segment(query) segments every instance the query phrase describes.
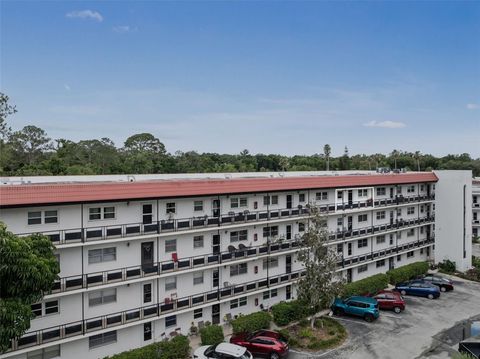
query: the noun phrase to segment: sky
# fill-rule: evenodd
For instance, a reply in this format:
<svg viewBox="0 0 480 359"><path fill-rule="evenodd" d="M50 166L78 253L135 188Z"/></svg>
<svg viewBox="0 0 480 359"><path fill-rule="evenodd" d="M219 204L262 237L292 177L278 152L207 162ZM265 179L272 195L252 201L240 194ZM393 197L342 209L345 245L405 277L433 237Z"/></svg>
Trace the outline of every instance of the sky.
<svg viewBox="0 0 480 359"><path fill-rule="evenodd" d="M466 152L480 158L480 1L404 2L231 1L159 2L4 1L0 2L0 87L19 111L8 122L17 131L27 124L44 128L52 139L65 138L75 140L109 137L120 147L129 135L148 131L161 140L169 152L194 150L201 152L236 153L247 148L251 153L306 154L322 153L324 144L330 143L333 155L341 155L346 145L351 153L388 153L395 149L441 155Z"/></svg>

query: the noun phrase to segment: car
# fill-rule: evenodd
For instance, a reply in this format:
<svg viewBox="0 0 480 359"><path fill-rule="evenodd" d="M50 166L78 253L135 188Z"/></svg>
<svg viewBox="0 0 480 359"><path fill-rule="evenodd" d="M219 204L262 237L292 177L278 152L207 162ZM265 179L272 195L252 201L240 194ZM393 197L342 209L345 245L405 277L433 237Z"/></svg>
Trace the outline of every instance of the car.
<svg viewBox="0 0 480 359"><path fill-rule="evenodd" d="M399 293L395 291L390 291L384 290L379 292L373 297L378 301L379 309L386 310L392 310L396 313L399 313L405 309L406 304L403 298Z"/></svg>
<svg viewBox="0 0 480 359"><path fill-rule="evenodd" d="M439 287L442 292L450 291L454 290L453 282L450 280L441 276L432 274L428 274L420 278L422 280L426 282L430 283Z"/></svg>
<svg viewBox="0 0 480 359"><path fill-rule="evenodd" d="M430 299L440 298L440 291L439 287L424 281L418 280L414 280L406 282L397 284L395 288L403 296L407 295L420 296L426 297Z"/></svg>
<svg viewBox="0 0 480 359"><path fill-rule="evenodd" d="M242 346L246 348L256 357L262 357L272 359L278 359L286 357L288 355L289 349L286 339L278 332L267 330L260 330L253 333L243 333L233 334L230 339L230 343Z"/></svg>
<svg viewBox="0 0 480 359"><path fill-rule="evenodd" d="M237 345L223 342L216 345L212 345L202 346L195 350L193 354L193 359L227 358L232 359L253 359L252 354L244 347Z"/></svg>
<svg viewBox="0 0 480 359"><path fill-rule="evenodd" d="M379 308L377 300L371 297L357 296L353 296L344 300L340 298L336 298L334 302L331 306L331 309L334 315L340 316L345 314L350 315L361 317L367 322L371 322L379 317Z"/></svg>

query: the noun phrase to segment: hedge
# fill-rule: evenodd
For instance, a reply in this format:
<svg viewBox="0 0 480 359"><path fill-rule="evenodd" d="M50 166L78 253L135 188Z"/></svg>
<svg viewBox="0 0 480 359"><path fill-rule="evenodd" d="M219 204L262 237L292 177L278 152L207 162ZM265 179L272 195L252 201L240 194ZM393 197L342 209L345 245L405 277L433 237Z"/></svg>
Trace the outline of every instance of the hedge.
<svg viewBox="0 0 480 359"><path fill-rule="evenodd" d="M366 295L375 294L379 291L386 288L388 285L388 275L381 273L350 283L344 286L343 296L348 297L354 295Z"/></svg>
<svg viewBox="0 0 480 359"><path fill-rule="evenodd" d="M222 327L218 325L209 325L200 329L200 333L202 345L215 345L220 343L224 341L224 336Z"/></svg>
<svg viewBox="0 0 480 359"><path fill-rule="evenodd" d="M106 358L115 359L187 359L190 355L190 349L188 337L181 335L179 335L168 341L157 342L144 347L117 354Z"/></svg>
<svg viewBox="0 0 480 359"><path fill-rule="evenodd" d="M428 262L417 262L413 263L388 271L387 274L389 278L389 283L393 285L413 279L419 276L424 274L428 272L429 266Z"/></svg>
<svg viewBox="0 0 480 359"><path fill-rule="evenodd" d="M232 328L234 333L239 333L244 332L251 333L258 330L263 329L269 329L272 318L270 314L266 312L261 311L257 312L247 315L241 315L236 319L231 321Z"/></svg>
<svg viewBox="0 0 480 359"><path fill-rule="evenodd" d="M307 307L301 302L297 300L294 300L289 302L283 302L276 304L271 307L273 318L273 320L277 325L282 326L289 324L290 322L297 321L301 319L306 317L309 313Z"/></svg>

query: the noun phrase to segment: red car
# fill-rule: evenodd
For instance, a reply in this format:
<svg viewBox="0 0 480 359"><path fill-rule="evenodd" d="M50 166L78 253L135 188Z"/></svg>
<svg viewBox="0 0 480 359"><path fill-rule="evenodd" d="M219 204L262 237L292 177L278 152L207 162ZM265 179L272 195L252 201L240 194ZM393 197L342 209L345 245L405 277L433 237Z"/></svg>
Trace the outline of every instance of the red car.
<svg viewBox="0 0 480 359"><path fill-rule="evenodd" d="M257 356L272 359L279 359L287 356L289 349L287 342L278 332L266 330L262 330L249 334L245 333L233 334L229 342L244 347L255 356Z"/></svg>
<svg viewBox="0 0 480 359"><path fill-rule="evenodd" d="M406 304L402 296L397 292L384 290L372 297L377 300L380 309L388 310L392 310L396 313L399 313L405 309Z"/></svg>

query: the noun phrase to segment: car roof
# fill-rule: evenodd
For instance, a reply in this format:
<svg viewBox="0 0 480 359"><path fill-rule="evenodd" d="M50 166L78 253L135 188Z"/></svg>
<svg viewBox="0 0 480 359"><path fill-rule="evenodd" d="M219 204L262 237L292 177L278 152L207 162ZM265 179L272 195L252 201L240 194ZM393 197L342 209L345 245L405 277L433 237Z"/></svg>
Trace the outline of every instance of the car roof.
<svg viewBox="0 0 480 359"><path fill-rule="evenodd" d="M376 299L370 297L358 296L352 296L346 299L349 300L353 300L355 301L364 302L372 304L376 304Z"/></svg>
<svg viewBox="0 0 480 359"><path fill-rule="evenodd" d="M243 347L233 344L228 343L224 343L222 342L216 346L215 351L220 353L227 354L234 356L239 356L245 353L246 349L247 348Z"/></svg>

